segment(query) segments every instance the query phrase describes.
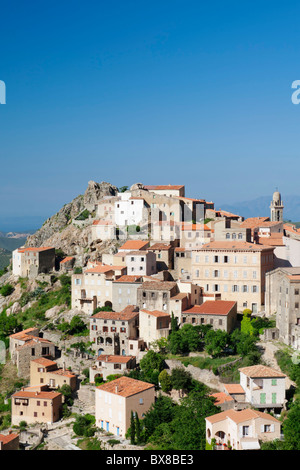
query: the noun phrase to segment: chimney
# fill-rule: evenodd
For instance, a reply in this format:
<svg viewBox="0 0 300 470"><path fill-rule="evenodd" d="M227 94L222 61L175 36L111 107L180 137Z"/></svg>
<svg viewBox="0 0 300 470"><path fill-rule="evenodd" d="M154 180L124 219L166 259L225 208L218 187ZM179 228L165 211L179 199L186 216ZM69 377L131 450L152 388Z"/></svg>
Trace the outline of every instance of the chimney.
<svg viewBox="0 0 300 470"><path fill-rule="evenodd" d="M115 388L115 393L118 394L118 389L119 391L118 386L119 385L116 385Z"/></svg>

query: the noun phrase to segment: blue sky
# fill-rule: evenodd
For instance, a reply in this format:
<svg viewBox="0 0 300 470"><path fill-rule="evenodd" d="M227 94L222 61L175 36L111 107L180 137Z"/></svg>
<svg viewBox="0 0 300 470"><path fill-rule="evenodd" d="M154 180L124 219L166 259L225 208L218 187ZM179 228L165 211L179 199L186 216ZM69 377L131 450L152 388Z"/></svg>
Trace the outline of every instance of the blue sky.
<svg viewBox="0 0 300 470"><path fill-rule="evenodd" d="M217 206L270 194L278 187L282 194L299 194L299 167L300 105L291 104L292 81L300 79L300 3L295 1L200 1L163 0L55 1L18 1L1 3L0 79L6 83L6 105L0 105L0 221L12 216L40 216L47 218L86 189L89 180L110 182L118 187L139 182L146 184L186 184L186 195L215 201Z"/></svg>

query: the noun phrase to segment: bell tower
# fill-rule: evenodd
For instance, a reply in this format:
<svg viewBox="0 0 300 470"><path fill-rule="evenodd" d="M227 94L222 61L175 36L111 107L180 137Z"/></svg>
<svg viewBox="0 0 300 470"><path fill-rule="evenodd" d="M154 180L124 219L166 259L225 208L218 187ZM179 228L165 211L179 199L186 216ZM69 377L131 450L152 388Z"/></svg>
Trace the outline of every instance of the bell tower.
<svg viewBox="0 0 300 470"><path fill-rule="evenodd" d="M273 194L273 198L270 205L270 209L271 213L270 212L271 217L271 221L274 221L283 222L283 209L284 207L281 198L281 194L280 194L277 189Z"/></svg>

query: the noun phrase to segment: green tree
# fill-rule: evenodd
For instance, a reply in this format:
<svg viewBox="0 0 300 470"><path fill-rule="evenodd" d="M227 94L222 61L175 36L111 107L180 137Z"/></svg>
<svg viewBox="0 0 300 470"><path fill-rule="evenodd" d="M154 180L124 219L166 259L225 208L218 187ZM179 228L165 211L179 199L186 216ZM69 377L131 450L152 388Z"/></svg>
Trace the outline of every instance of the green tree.
<svg viewBox="0 0 300 470"><path fill-rule="evenodd" d="M251 313L252 313L250 309L245 309L243 312L243 318L241 322L241 332L245 334L253 336L252 335L254 334L254 330L253 326L251 322Z"/></svg>
<svg viewBox="0 0 300 470"><path fill-rule="evenodd" d="M147 440L154 432L157 427L162 423L168 423L172 421L175 415L175 410L178 405L174 403L172 399L159 394L155 403L153 403L145 415L143 422L145 429L145 435Z"/></svg>
<svg viewBox="0 0 300 470"><path fill-rule="evenodd" d="M283 423L284 445L284 450L300 450L300 402L298 399L292 406L287 415L286 419Z"/></svg>
<svg viewBox="0 0 300 470"><path fill-rule="evenodd" d="M14 287L10 284L5 284L1 287L0 292L0 294L5 297L6 297L12 294L14 290Z"/></svg>
<svg viewBox="0 0 300 470"><path fill-rule="evenodd" d="M140 420L138 416L138 414L136 411L135 418L135 425L136 437L135 435L136 444L140 444L141 442L141 427Z"/></svg>
<svg viewBox="0 0 300 470"><path fill-rule="evenodd" d="M171 333L176 332L174 331L178 331L179 327L178 322L178 318L174 316L173 311L171 313Z"/></svg>
<svg viewBox="0 0 300 470"><path fill-rule="evenodd" d="M146 354L141 360L140 363L140 367L146 376L151 376L152 372L156 370L157 370L159 374L164 367L164 360L162 356L158 353L152 350L149 350Z"/></svg>
<svg viewBox="0 0 300 470"><path fill-rule="evenodd" d="M172 388L179 391L180 392L185 392L191 389L192 385L192 377L190 373L182 368L183 367L176 367L172 370L171 374L171 378Z"/></svg>
<svg viewBox="0 0 300 470"><path fill-rule="evenodd" d="M210 330L206 333L205 340L205 351L213 357L216 357L221 356L226 346L229 342L230 338L227 332L219 329L217 330Z"/></svg>
<svg viewBox="0 0 300 470"><path fill-rule="evenodd" d="M135 438L136 438L135 424L135 420L133 411L131 411L131 416L130 433L130 441L133 446L136 442Z"/></svg>
<svg viewBox="0 0 300 470"><path fill-rule="evenodd" d="M160 372L158 379L161 386L162 391L166 393L168 393L172 388L172 383L171 378L166 369L165 369Z"/></svg>

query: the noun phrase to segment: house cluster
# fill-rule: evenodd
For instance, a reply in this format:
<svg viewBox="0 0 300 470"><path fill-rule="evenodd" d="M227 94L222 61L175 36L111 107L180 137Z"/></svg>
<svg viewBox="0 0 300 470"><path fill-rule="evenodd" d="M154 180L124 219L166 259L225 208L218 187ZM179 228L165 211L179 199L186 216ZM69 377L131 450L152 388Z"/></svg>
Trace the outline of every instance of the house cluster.
<svg viewBox="0 0 300 470"><path fill-rule="evenodd" d="M248 308L255 314L276 315L276 326L269 334L296 348L300 349L300 231L283 221L283 205L280 193L276 191L270 204L270 217L244 218L238 215L215 209L213 202L185 197L184 185L146 186L139 184L116 196L103 198L95 207L96 216L90 226L92 241L116 240L116 250L99 255L99 259L90 260L79 275L74 271L76 257L67 257L60 264L60 269L72 275L72 308L80 310L89 318L90 338L96 359L90 370L90 381L94 384L98 376L106 379L108 375L125 372L136 367L143 353L161 338L167 338L170 333L172 314L179 324L207 325L230 333L236 326L237 314ZM272 410L275 414L285 405L285 376L271 369L256 366L240 369L240 385L224 385L224 392L214 396L224 411L206 419L207 441L215 440L219 446L229 445L236 449L257 448L259 440L277 438L280 433L280 425L277 419L264 412ZM73 382L64 369L58 369L52 359L55 355L52 344L40 338L37 331L27 330L11 336L11 355L23 374L30 374L31 385L13 397L14 423L19 422L27 409L32 419L56 420L63 400L55 389L64 379ZM142 417L154 401L154 386L125 376L96 387L96 422L101 428L123 437L129 425L131 410ZM55 270L55 249L50 247L16 249L13 254L13 273L18 276L33 276ZM49 399L52 404L49 416ZM251 410L251 405L260 411Z"/></svg>

